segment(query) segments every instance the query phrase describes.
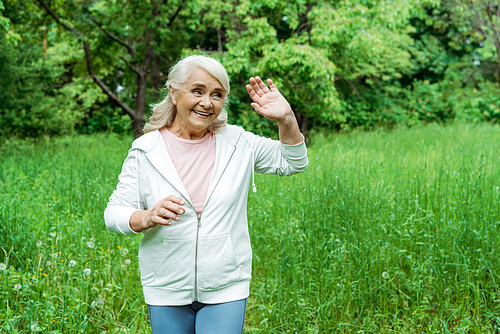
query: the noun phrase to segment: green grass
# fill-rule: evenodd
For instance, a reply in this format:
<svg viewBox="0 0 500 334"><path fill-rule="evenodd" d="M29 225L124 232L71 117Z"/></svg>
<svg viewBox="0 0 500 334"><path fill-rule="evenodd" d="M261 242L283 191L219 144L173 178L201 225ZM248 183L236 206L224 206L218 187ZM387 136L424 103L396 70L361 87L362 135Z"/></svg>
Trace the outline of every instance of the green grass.
<svg viewBox="0 0 500 334"><path fill-rule="evenodd" d="M328 136L315 135L309 153L310 165L305 173L289 178L257 175L256 181L258 192L250 194L249 207L250 230L254 254L253 277L247 312L246 333L496 333L500 322L500 130L499 126L457 124L447 127L431 126L390 131L360 132ZM140 237L119 236L105 230L102 214L132 140L100 135L45 140L35 143L24 141L5 142L0 150L0 261L6 268L0 271L0 333L24 333L39 329L42 333L149 333L147 313L143 300L136 257Z"/></svg>

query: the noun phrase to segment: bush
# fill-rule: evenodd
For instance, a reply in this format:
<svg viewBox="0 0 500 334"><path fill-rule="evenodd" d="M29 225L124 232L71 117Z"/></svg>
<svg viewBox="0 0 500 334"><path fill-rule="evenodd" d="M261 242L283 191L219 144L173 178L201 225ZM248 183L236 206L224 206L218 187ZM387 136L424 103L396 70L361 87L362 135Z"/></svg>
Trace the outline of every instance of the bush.
<svg viewBox="0 0 500 334"><path fill-rule="evenodd" d="M454 95L450 97L450 101L456 114L457 119L474 122L489 121L498 122L500 119L500 86L498 83L486 82L482 82L477 85L477 87L468 87L456 91Z"/></svg>
<svg viewBox="0 0 500 334"><path fill-rule="evenodd" d="M0 86L3 87L0 93L0 135L20 135L26 137L35 137L47 134L67 134L72 132L75 125L82 115L63 95L57 92L55 88L60 82L58 78L65 70L59 66L55 66L44 59L41 48L25 43L21 43L16 46L7 42L4 38L0 36L0 74Z"/></svg>

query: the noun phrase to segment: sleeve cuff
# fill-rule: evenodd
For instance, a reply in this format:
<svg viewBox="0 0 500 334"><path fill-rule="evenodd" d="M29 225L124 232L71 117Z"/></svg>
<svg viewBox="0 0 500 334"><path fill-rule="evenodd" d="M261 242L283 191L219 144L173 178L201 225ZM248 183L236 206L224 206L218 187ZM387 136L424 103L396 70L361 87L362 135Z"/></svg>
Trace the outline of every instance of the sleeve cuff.
<svg viewBox="0 0 500 334"><path fill-rule="evenodd" d="M121 206L119 207L113 207L106 210L107 215L106 219L106 224L109 230L116 233L127 235L132 235L140 233L135 231L131 229L129 222L132 214L140 209Z"/></svg>
<svg viewBox="0 0 500 334"><path fill-rule="evenodd" d="M287 158L291 160L301 160L305 158L307 159L307 148L306 148L304 136L302 135L303 139L301 143L293 145L290 145L284 144L280 142L281 144L282 151Z"/></svg>

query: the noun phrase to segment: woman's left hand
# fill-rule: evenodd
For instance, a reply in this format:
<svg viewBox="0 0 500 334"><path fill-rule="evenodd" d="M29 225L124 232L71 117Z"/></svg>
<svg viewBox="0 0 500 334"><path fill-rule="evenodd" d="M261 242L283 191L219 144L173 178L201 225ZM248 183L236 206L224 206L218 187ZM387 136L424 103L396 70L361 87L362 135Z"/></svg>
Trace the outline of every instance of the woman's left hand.
<svg viewBox="0 0 500 334"><path fill-rule="evenodd" d="M289 104L287 101L278 90L271 79L267 79L267 83L269 84L269 89L260 77L250 77L250 85L246 84L246 88L248 93L254 102L251 104L254 110L266 118L280 122L290 117L294 117L293 113Z"/></svg>

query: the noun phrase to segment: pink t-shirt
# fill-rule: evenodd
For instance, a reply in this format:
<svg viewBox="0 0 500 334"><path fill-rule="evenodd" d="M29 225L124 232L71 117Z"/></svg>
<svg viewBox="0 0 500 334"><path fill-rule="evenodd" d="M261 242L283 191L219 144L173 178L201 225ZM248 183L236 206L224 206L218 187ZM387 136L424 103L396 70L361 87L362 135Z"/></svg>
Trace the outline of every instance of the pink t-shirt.
<svg viewBox="0 0 500 334"><path fill-rule="evenodd" d="M203 209L215 161L216 145L214 133L210 132L202 138L197 140L189 140L178 137L170 132L165 127L160 130L171 158L178 173L187 191L196 212L200 215Z"/></svg>

